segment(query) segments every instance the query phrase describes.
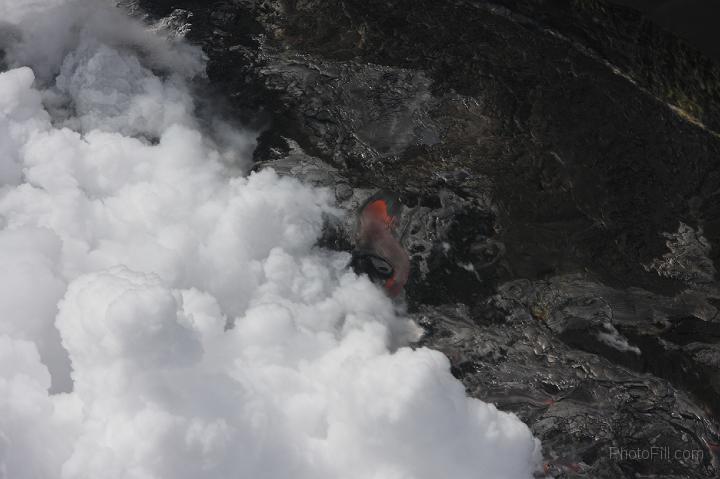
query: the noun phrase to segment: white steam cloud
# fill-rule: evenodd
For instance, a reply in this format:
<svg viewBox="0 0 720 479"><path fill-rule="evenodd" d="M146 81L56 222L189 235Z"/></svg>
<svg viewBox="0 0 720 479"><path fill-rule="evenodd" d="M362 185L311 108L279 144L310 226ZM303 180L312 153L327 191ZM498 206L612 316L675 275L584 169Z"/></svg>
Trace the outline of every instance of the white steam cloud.
<svg viewBox="0 0 720 479"><path fill-rule="evenodd" d="M0 478L274 478L353 479L530 478L538 459L538 442L516 417L465 395L462 385L450 375L448 360L437 351L399 347L417 330L374 285L346 269L347 255L314 248L326 214L338 214L328 193L266 171L245 177L234 176L222 143L200 133L188 81L204 69L201 51L161 39L101 2L64 2L60 0L0 0L0 43L7 69L0 77Z"/></svg>

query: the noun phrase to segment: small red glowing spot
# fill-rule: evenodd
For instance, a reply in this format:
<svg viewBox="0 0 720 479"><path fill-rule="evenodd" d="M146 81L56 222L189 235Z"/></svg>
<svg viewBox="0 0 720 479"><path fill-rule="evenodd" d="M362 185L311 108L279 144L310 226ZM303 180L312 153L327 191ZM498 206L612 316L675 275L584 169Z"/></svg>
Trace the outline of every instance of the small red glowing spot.
<svg viewBox="0 0 720 479"><path fill-rule="evenodd" d="M370 204L365 207L365 211L369 217L381 220L389 228L393 223L395 219L388 214L388 206L386 200L376 200Z"/></svg>

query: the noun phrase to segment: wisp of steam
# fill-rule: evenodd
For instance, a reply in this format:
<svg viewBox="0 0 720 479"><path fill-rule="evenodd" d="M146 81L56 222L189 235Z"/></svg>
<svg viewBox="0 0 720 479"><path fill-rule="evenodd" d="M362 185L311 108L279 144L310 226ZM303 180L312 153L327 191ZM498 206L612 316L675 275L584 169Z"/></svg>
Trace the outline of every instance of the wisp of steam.
<svg viewBox="0 0 720 479"><path fill-rule="evenodd" d="M514 479L531 477L539 458L539 444L519 418L465 395L464 387L450 375L448 359L436 351L404 346L418 331L370 281L347 270L348 255L314 247L326 215L341 215L329 193L267 171L239 176L234 145L251 140L242 130L234 141L222 141L204 133L196 116L190 80L203 74L203 52L128 19L122 11L102 1L0 0L0 355L0 478L180 479L185 478L352 479L469 478Z"/></svg>

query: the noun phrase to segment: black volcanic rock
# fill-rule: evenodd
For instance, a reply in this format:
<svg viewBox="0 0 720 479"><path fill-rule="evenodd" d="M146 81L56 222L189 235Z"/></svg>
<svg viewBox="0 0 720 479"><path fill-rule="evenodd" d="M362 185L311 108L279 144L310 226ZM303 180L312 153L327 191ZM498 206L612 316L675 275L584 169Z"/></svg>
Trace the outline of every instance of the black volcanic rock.
<svg viewBox="0 0 720 479"><path fill-rule="evenodd" d="M421 344L444 351L470 394L518 414L542 441L550 477L717 477L720 470L718 422L720 411L720 288L716 278L720 248L720 69L714 62L634 11L593 0L466 0L224 0L140 0L135 3L150 16L163 17L180 8L189 25L188 39L201 45L209 57L207 82L197 86L210 94L208 109L264 129L255 153L256 168L268 167L334 190L339 204L351 210L378 187L397 191L408 209L401 227L414 268L405 294L410 313L428 330ZM619 460L610 451L652 447L700 451L703 457L686 460ZM345 250L352 248L352 222L329 225L321 245Z"/></svg>

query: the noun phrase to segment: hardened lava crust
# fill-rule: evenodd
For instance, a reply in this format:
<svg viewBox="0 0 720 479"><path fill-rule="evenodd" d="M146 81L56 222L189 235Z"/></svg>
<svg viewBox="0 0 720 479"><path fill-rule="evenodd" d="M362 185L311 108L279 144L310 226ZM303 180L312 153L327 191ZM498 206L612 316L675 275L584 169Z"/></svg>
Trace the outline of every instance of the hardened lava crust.
<svg viewBox="0 0 720 479"><path fill-rule="evenodd" d="M542 442L547 476L603 478L660 477L715 478L720 472L720 285L717 280L720 240L720 69L712 60L633 10L593 0L447 0L202 0L140 0L124 3L137 15L172 19L191 42L201 45L208 57L207 78L195 86L205 92L207 107L261 131L253 168L267 167L334 190L339 204L352 210L378 188L397 192L406 207L402 228L413 268L404 294L410 314L428 331L419 344L444 351L470 394L519 415ZM352 247L352 223L329 224L322 246L347 250ZM641 457L648 450L670 452L671 458Z"/></svg>

